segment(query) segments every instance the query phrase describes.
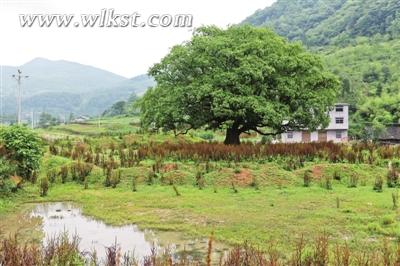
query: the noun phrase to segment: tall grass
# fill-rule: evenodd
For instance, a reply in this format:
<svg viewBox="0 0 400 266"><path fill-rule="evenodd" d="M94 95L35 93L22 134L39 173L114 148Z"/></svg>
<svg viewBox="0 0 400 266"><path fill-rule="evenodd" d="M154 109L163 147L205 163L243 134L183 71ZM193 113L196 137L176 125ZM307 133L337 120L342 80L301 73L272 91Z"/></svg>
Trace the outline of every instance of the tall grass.
<svg viewBox="0 0 400 266"><path fill-rule="evenodd" d="M400 245L384 240L380 248L370 250L352 251L346 243L341 244L332 242L327 234L321 234L312 241L306 241L304 237L300 237L291 250L281 250L273 241L266 250L260 250L247 243L233 247L230 251L221 254L219 259L213 259L213 235L209 238L207 250L203 257L196 260L192 258L185 252L179 254L174 254L168 249L160 250L155 247L151 249L150 254L142 258L135 257L133 252L122 254L121 249L117 242L111 246L105 248L104 260L100 260L95 252L79 251L79 240L77 236L69 238L66 232L57 237L50 239L42 246L22 244L17 241L16 237L5 239L0 243L0 266L37 266L82 265L127 266L173 266L209 265L232 266L281 266L285 265L296 266L308 265L313 266L332 265L336 266L359 265L399 265L400 259Z"/></svg>

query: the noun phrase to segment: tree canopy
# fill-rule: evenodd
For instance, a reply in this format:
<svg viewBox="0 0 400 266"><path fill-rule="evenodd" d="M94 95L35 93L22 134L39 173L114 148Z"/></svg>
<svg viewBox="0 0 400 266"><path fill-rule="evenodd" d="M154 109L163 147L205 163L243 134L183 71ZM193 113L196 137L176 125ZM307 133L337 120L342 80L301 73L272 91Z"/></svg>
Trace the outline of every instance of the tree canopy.
<svg viewBox="0 0 400 266"><path fill-rule="evenodd" d="M320 59L307 51L298 43L290 43L268 29L245 26L232 26L225 30L212 26L199 28L195 32L192 39L184 44L175 46L168 55L150 69L149 74L155 78L157 86L146 93L141 101L142 121L143 127L167 130L172 130L177 134L186 133L191 129L203 127L210 129L227 129L225 144L240 144L240 134L255 131L263 135L276 135L289 130L306 129L313 130L328 123L327 111L332 106L339 83L335 77L324 69Z"/></svg>

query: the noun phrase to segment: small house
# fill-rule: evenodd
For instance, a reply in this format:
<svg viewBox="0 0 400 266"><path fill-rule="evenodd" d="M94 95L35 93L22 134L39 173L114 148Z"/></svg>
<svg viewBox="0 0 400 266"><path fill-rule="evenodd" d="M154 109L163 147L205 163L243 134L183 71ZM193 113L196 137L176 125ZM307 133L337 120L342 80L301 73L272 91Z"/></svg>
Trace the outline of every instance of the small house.
<svg viewBox="0 0 400 266"><path fill-rule="evenodd" d="M349 116L349 105L344 103L337 103L331 111L329 111L330 123L326 128L311 132L307 130L284 132L286 133L281 134L281 141L284 143L298 143L321 142L327 142L331 141L337 143L348 142Z"/></svg>

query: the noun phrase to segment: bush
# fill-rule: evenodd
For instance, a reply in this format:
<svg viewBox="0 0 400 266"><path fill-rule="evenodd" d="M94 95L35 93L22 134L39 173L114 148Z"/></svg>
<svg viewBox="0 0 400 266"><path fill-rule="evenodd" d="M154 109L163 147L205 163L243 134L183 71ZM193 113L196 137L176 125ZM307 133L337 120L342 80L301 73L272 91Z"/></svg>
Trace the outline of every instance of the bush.
<svg viewBox="0 0 400 266"><path fill-rule="evenodd" d="M200 134L199 133L199 137L204 140L208 141L212 141L214 138L214 134L211 132L205 132Z"/></svg>
<svg viewBox="0 0 400 266"><path fill-rule="evenodd" d="M382 177L378 176L375 181L374 185L373 190L377 192L382 192L383 190L383 181Z"/></svg>
<svg viewBox="0 0 400 266"><path fill-rule="evenodd" d="M387 183L388 187L393 188L397 186L398 184L398 174L395 168L390 167L387 174Z"/></svg>
<svg viewBox="0 0 400 266"><path fill-rule="evenodd" d="M332 190L333 186L332 188L332 184L331 177L325 177L324 181L324 185L325 189L330 190Z"/></svg>
<svg viewBox="0 0 400 266"><path fill-rule="evenodd" d="M65 164L65 166L62 166L60 171L61 181L63 183L65 183L68 177L68 168Z"/></svg>
<svg viewBox="0 0 400 266"><path fill-rule="evenodd" d="M17 174L26 179L29 179L34 171L38 170L40 165L40 161L43 154L43 148L42 143L40 139L37 134L27 128L23 126L12 126L8 127L0 128L0 138L6 150L6 155L5 157L16 162L17 166Z"/></svg>
<svg viewBox="0 0 400 266"><path fill-rule="evenodd" d="M312 172L311 170L307 170L306 172L305 170L303 177L304 183L304 187L309 187L311 183L312 177Z"/></svg>
<svg viewBox="0 0 400 266"><path fill-rule="evenodd" d="M339 181L341 181L341 176L339 172L340 171L335 170L333 174L333 179Z"/></svg>
<svg viewBox="0 0 400 266"><path fill-rule="evenodd" d="M47 194L49 187L49 183L47 177L45 177L40 180L40 196L43 197L47 196Z"/></svg>
<svg viewBox="0 0 400 266"><path fill-rule="evenodd" d="M358 184L358 177L354 174L350 176L349 181L348 187L351 188L356 188Z"/></svg>
<svg viewBox="0 0 400 266"><path fill-rule="evenodd" d="M13 184L9 177L12 175L15 170L15 166L14 166L10 163L2 158L0 158L0 196L8 194L12 190Z"/></svg>

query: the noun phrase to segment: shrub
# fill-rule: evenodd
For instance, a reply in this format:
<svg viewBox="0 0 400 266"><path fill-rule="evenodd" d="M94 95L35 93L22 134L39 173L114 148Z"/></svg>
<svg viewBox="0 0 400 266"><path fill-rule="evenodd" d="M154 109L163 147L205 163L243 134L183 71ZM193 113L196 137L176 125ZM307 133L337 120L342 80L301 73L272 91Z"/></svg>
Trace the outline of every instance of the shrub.
<svg viewBox="0 0 400 266"><path fill-rule="evenodd" d="M36 133L23 126L12 126L0 128L0 138L6 150L6 157L16 162L17 166L17 174L26 179L30 178L32 172L39 169L40 165L40 161L43 155L42 142Z"/></svg>
<svg viewBox="0 0 400 266"><path fill-rule="evenodd" d="M231 187L234 193L238 193L239 192L236 187L234 181L231 182Z"/></svg>
<svg viewBox="0 0 400 266"><path fill-rule="evenodd" d="M397 186L398 184L398 174L395 168L391 167L390 166L387 175L387 183L388 187L393 188Z"/></svg>
<svg viewBox="0 0 400 266"><path fill-rule="evenodd" d="M349 178L349 182L348 187L351 188L356 188L358 184L358 177L354 174L352 174Z"/></svg>
<svg viewBox="0 0 400 266"><path fill-rule="evenodd" d="M47 177L45 177L40 180L40 196L43 197L47 196L48 191L49 187L49 183Z"/></svg>
<svg viewBox="0 0 400 266"><path fill-rule="evenodd" d="M197 171L196 174L196 187L197 185L200 190L202 190L205 186L205 180L202 172L201 171Z"/></svg>
<svg viewBox="0 0 400 266"><path fill-rule="evenodd" d="M252 181L250 185L252 187L256 190L259 190L259 183L257 179L255 178L257 177L253 177Z"/></svg>
<svg viewBox="0 0 400 266"><path fill-rule="evenodd" d="M392 198L393 208L394 210L397 209L398 205L398 192L396 191L397 192L392 192Z"/></svg>
<svg viewBox="0 0 400 266"><path fill-rule="evenodd" d="M112 188L116 188L117 184L120 182L121 176L121 170L116 170L118 171L112 171L110 182Z"/></svg>
<svg viewBox="0 0 400 266"><path fill-rule="evenodd" d="M200 134L199 133L199 137L204 140L208 141L212 141L214 138L214 134L211 132L205 132Z"/></svg>
<svg viewBox="0 0 400 266"><path fill-rule="evenodd" d="M135 192L137 191L137 186L136 184L137 180L136 182L136 177L132 177L132 191Z"/></svg>
<svg viewBox="0 0 400 266"><path fill-rule="evenodd" d="M341 176L339 171L335 170L333 174L333 178L334 180L341 181Z"/></svg>
<svg viewBox="0 0 400 266"><path fill-rule="evenodd" d="M66 166L62 166L60 171L61 181L63 183L65 183L68 177L68 167Z"/></svg>
<svg viewBox="0 0 400 266"><path fill-rule="evenodd" d="M330 190L332 190L332 184L331 177L325 177L324 180L324 185L325 189Z"/></svg>
<svg viewBox="0 0 400 266"><path fill-rule="evenodd" d="M88 177L85 177L84 184L84 188L85 190L88 189Z"/></svg>
<svg viewBox="0 0 400 266"><path fill-rule="evenodd" d="M312 172L311 170L307 170L304 172L303 179L304 183L304 187L309 187L311 183L312 177Z"/></svg>
<svg viewBox="0 0 400 266"><path fill-rule="evenodd" d="M389 215L386 215L382 217L382 225L387 226L395 223L395 220L393 216Z"/></svg>
<svg viewBox="0 0 400 266"><path fill-rule="evenodd" d="M55 183L57 175L56 171L52 169L53 170L49 170L47 173L47 180L51 182L49 183Z"/></svg>
<svg viewBox="0 0 400 266"><path fill-rule="evenodd" d="M146 181L148 185L152 185L154 184L154 180L156 176L156 174L153 169L149 171L147 176L147 180Z"/></svg>
<svg viewBox="0 0 400 266"><path fill-rule="evenodd" d="M0 158L0 195L2 194L4 195L11 191L11 190L13 186L11 181L9 177L12 175L15 170L15 166L10 163L2 158Z"/></svg>
<svg viewBox="0 0 400 266"><path fill-rule="evenodd" d="M377 192L382 192L383 190L383 180L381 176L378 176L375 180L375 181L374 185L373 190Z"/></svg>

